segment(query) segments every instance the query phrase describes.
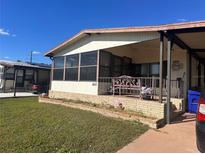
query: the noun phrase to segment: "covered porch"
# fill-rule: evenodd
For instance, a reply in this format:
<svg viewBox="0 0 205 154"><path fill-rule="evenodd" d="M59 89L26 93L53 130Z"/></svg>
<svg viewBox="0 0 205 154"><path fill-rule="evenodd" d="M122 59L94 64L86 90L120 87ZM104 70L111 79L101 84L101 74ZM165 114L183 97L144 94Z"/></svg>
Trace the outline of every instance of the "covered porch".
<svg viewBox="0 0 205 154"><path fill-rule="evenodd" d="M152 100L157 101L160 103L166 103L166 119L167 123L170 123L173 112L173 103L172 98L177 98L183 100L181 109L184 113L187 109L187 97L189 89L201 91L200 90L205 88L205 47L203 40L205 37L205 31L204 27L199 28L192 27L188 28L173 30L159 31L159 38L147 40L141 42L109 48L103 50L99 50L99 66L98 89L98 95L113 95L133 97L140 97L140 93L143 86L150 87L153 91L153 96ZM117 88L114 87L118 84Z"/></svg>
<svg viewBox="0 0 205 154"><path fill-rule="evenodd" d="M142 87L146 87L152 89L153 100L158 101L161 103L166 100L167 92L167 54L165 50L163 50L162 60L162 64L160 65L160 38L131 44L100 50L99 53L100 56L99 61L98 95L107 95L111 94L114 95L120 95L127 96L140 97L140 94ZM178 65L172 70L173 73L171 77L171 97L176 98L184 98L185 87L186 63L186 51L182 50L177 46L174 46L173 57L174 65ZM162 66L162 82L160 86L160 66ZM162 97L160 101L160 96ZM163 47L166 48L166 46Z"/></svg>

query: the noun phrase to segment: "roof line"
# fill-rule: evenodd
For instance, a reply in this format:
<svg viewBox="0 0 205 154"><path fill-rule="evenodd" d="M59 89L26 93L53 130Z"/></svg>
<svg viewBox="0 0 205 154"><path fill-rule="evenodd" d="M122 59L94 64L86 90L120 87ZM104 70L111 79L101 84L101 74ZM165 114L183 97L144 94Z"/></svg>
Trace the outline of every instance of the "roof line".
<svg viewBox="0 0 205 154"><path fill-rule="evenodd" d="M56 47L45 53L44 55L50 57L48 56L53 56L53 54L57 53L58 50L64 47L70 43L71 44L76 41L80 39L88 34L103 33L118 33L137 32L149 32L172 30L190 28L205 27L205 20L200 20L202 21L183 22L180 22L171 24L167 24L150 26L129 27L110 28L92 29L86 29L81 31L72 37L67 40Z"/></svg>

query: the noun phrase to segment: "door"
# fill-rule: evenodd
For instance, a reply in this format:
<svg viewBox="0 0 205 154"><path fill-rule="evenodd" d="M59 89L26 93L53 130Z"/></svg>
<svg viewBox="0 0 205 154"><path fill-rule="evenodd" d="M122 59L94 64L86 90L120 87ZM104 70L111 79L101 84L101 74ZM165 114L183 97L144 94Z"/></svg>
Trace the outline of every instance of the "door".
<svg viewBox="0 0 205 154"><path fill-rule="evenodd" d="M18 70L17 73L16 86L17 87L24 87L24 70Z"/></svg>

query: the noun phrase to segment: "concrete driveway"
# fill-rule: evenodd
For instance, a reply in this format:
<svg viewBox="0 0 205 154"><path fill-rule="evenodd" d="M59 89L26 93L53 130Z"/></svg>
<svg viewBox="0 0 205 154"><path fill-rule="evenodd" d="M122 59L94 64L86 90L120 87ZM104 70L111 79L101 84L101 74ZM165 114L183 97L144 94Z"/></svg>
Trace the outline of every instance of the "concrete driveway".
<svg viewBox="0 0 205 154"><path fill-rule="evenodd" d="M137 139L132 142L117 152L122 153L126 152L127 153L137 152L145 153L143 152L149 153L153 152L162 153L176 153L174 152L183 153L194 153L198 152L195 141L196 141L195 132L195 115L193 114L185 113L172 124L166 126L160 129L156 130L151 129Z"/></svg>
<svg viewBox="0 0 205 154"><path fill-rule="evenodd" d="M39 95L28 92L16 92L16 97L26 97L37 96ZM8 92L10 93L0 93L0 99L3 98L13 98L14 97L14 93L12 92Z"/></svg>

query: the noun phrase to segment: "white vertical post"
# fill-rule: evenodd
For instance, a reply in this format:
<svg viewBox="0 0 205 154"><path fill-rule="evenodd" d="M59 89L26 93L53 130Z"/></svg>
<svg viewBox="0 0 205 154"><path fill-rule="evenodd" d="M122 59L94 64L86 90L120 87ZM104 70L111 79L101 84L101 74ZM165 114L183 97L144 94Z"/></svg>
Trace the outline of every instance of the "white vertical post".
<svg viewBox="0 0 205 154"><path fill-rule="evenodd" d="M64 62L63 75L63 80L65 80L66 72L66 56L64 56Z"/></svg>
<svg viewBox="0 0 205 154"><path fill-rule="evenodd" d="M81 53L79 53L79 57L78 70L78 81L80 81L80 71L81 59Z"/></svg>
<svg viewBox="0 0 205 154"><path fill-rule="evenodd" d="M163 93L163 59L164 45L164 37L162 33L160 33L160 77L159 90L160 88L159 95L159 102L162 103Z"/></svg>
<svg viewBox="0 0 205 154"><path fill-rule="evenodd" d="M171 42L170 38L168 38L167 51L167 124L170 124L171 118L171 114L170 116L171 112L171 107L172 109L170 101L171 99L170 100L171 96Z"/></svg>

